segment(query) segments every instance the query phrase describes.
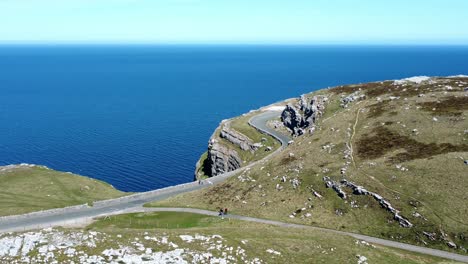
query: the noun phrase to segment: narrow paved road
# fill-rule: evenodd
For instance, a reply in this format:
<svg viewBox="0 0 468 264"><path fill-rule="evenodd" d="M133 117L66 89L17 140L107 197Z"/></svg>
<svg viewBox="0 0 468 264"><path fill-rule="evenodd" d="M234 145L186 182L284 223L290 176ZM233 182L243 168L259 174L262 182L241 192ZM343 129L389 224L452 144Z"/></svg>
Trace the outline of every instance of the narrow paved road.
<svg viewBox="0 0 468 264"><path fill-rule="evenodd" d="M262 160L255 162L236 171L230 172L211 178L201 185L196 182L187 183L143 193L136 194L116 199L96 202L92 207L83 205L45 211L16 216L0 217L0 232L23 231L41 228L65 225L78 223L86 221L96 217L125 213L136 212L166 211L189 212L208 215L217 215L216 212L198 209L186 208L143 208L142 205L154 201L162 200L179 194L209 187L213 184L218 184L235 175L239 172L255 165L259 163L263 163L281 151L287 145L290 138L270 128L266 125L267 121L279 116L280 112L276 111L267 111L253 117L249 122L253 126L259 130L271 135L281 142L283 146ZM228 215L229 218L274 225L283 227L321 230L334 233L341 235L346 235L372 243L405 250L449 259L468 263L468 256L422 247L397 242L363 235L335 230L282 222L264 219L235 215Z"/></svg>

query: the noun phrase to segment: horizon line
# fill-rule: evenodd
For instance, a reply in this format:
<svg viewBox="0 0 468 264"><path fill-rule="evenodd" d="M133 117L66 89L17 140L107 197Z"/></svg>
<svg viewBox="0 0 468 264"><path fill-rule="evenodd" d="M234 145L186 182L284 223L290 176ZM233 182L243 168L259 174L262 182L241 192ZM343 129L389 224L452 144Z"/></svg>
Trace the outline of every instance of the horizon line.
<svg viewBox="0 0 468 264"><path fill-rule="evenodd" d="M225 42L78 42L67 42L63 41L53 42L19 42L13 41L1 42L0 40L0 46L292 46L338 46L448 46L461 47L468 46L468 43L447 43L443 42L439 43L435 42L434 43L424 42L426 43L404 42L371 42L367 43L353 42L341 42L305 43L279 43L271 42L273 43L261 42L231 42L233 43Z"/></svg>

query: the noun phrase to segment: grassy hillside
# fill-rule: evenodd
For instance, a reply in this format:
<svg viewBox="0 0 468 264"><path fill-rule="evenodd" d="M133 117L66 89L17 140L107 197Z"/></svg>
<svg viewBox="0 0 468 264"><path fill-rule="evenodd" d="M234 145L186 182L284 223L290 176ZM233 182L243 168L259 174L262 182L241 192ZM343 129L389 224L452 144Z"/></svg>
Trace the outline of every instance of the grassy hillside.
<svg viewBox="0 0 468 264"><path fill-rule="evenodd" d="M468 245L468 178L468 165L463 163L468 157L468 91L468 78L459 77L397 82L391 81L342 86L313 93L306 96L324 94L329 98L324 115L319 119L316 133L297 137L294 144L265 164L260 165L244 173L243 177L235 177L220 185L204 190L181 195L172 199L152 204L156 206L186 206L213 209L217 207L228 207L232 212L242 214L350 231L447 250L451 250L464 254ZM336 182L345 179L381 196L414 225L410 228L403 227L370 195L355 195L349 187L342 187L348 199L341 199L332 188L326 188L324 180L325 176ZM343 99L353 94L365 97L343 106ZM295 190L292 183L295 178L301 183Z"/></svg>
<svg viewBox="0 0 468 264"><path fill-rule="evenodd" d="M127 194L117 190L108 184L97 180L68 173L60 172L39 166L6 166L0 168L0 216L22 214L41 210L57 208L88 203L90 204L94 201L119 197Z"/></svg>
<svg viewBox="0 0 468 264"><path fill-rule="evenodd" d="M84 263L139 263L143 260L158 263L184 263L182 259L189 263L358 263L360 257L363 263L412 263L416 264L431 263L454 263L442 259L374 245L348 237L314 230L299 230L211 217L187 213L164 213L142 213L114 216L100 219L84 230L63 229L57 230L45 230L14 235L17 241L28 241L28 246L24 246L20 252L16 250L16 244L11 244L12 234L0 235L0 249L6 245L10 250L0 252L0 261L8 263L21 259L25 262L39 263L56 261L60 263Z"/></svg>

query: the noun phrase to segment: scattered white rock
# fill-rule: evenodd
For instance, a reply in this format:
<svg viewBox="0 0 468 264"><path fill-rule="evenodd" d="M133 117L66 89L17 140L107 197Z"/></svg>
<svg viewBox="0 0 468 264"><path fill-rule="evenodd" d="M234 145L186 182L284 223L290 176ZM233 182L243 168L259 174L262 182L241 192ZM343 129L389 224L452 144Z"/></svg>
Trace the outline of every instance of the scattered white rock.
<svg viewBox="0 0 468 264"><path fill-rule="evenodd" d="M281 253L272 249L267 249L266 252L272 254L277 255L281 255Z"/></svg>
<svg viewBox="0 0 468 264"><path fill-rule="evenodd" d="M356 263L361 264L367 264L367 257L359 255L355 256L358 258L358 262Z"/></svg>
<svg viewBox="0 0 468 264"><path fill-rule="evenodd" d="M265 263L257 257L253 258L248 257L245 250L239 246L235 248L226 244L223 238L218 235L182 235L178 236L184 243L195 244L203 249L194 250L192 245L188 248L180 247L172 242L168 236L151 235L146 231L143 240L136 235L132 240L118 240L114 237L96 231L60 231L51 229L39 231L16 234L9 233L0 235L0 263L82 263L86 264L117 263L175 263L179 264L186 263L233 263L240 259L245 263ZM104 242L113 244L109 248L101 249L103 251L95 255L87 254L86 248L96 248L96 244L103 246ZM158 245L168 245L173 249L158 251ZM246 244L248 240L243 240L241 244ZM56 258L60 255L60 261Z"/></svg>

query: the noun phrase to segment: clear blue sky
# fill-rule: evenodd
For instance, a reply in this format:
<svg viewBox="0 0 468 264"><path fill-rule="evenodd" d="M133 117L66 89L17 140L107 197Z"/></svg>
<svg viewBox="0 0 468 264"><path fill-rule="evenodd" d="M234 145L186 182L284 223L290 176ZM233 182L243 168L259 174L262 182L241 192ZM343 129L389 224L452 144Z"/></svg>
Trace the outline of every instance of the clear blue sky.
<svg viewBox="0 0 468 264"><path fill-rule="evenodd" d="M297 0L0 0L0 43L38 42L55 43L205 43L324 44L332 43L339 44L468 44L468 0Z"/></svg>

